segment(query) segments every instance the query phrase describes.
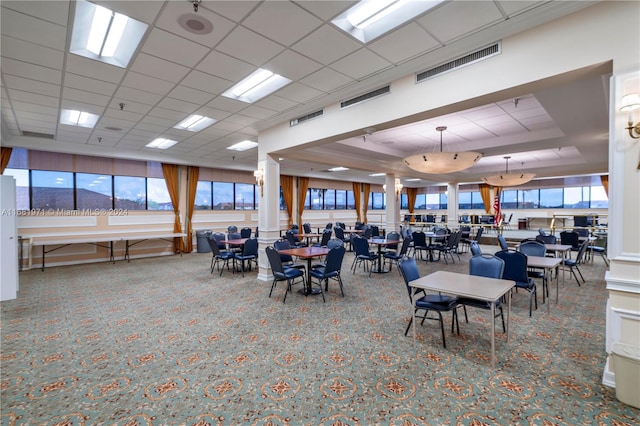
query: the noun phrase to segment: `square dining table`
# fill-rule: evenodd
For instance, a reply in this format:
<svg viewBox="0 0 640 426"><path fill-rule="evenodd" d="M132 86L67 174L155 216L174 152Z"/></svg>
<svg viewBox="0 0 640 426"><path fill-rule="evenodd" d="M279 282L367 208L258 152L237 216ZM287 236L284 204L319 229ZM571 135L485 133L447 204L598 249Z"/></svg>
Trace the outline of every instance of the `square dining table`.
<svg viewBox="0 0 640 426"><path fill-rule="evenodd" d="M311 281L311 263L313 258L325 256L329 253L330 249L323 247L300 247L298 248L294 248L278 250L278 253L297 257L301 259L307 259L307 265L306 271L307 275L307 281L306 288L302 291L305 296L312 295L316 295L322 293L321 289L316 288L312 288Z"/></svg>

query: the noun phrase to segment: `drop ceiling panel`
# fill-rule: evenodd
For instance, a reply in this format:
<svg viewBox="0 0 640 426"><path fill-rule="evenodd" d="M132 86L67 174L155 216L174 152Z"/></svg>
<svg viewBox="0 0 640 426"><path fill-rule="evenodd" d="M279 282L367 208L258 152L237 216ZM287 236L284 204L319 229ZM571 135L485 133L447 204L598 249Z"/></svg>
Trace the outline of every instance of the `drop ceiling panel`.
<svg viewBox="0 0 640 426"><path fill-rule="evenodd" d="M258 67L284 50L284 47L243 27L236 27L215 49L219 51L244 61Z"/></svg>
<svg viewBox="0 0 640 426"><path fill-rule="evenodd" d="M172 1L167 4L158 21L157 26L169 32L179 36L193 41L210 48L218 44L234 27L235 23L216 13L212 12L206 8L206 4L201 4L197 13L193 13L193 6L187 2ZM190 20L200 21L204 27L210 23L214 29L210 33L206 34L191 32L194 30L188 30L179 24L179 21L187 21ZM221 2L216 2L211 5L216 12Z"/></svg>
<svg viewBox="0 0 640 426"><path fill-rule="evenodd" d="M292 101L285 98L274 95L271 95L259 101L254 105L266 108L271 110L280 112L285 111L298 105L298 103Z"/></svg>
<svg viewBox="0 0 640 426"><path fill-rule="evenodd" d="M477 1L463 1L459 2L446 2L440 7L428 13L417 20L421 25L424 28L438 40L444 43L448 43L455 39L501 21L505 19L493 2Z"/></svg>
<svg viewBox="0 0 640 426"><path fill-rule="evenodd" d="M123 111L123 116L128 113L139 114L146 114L153 108L150 105L137 102L128 101L124 103ZM120 110L120 100L112 99L110 105L109 103L109 108L116 110Z"/></svg>
<svg viewBox="0 0 640 426"><path fill-rule="evenodd" d="M300 103L305 103L322 95L323 93L322 91L315 89L306 85L294 82L281 89L277 92L278 96Z"/></svg>
<svg viewBox="0 0 640 426"><path fill-rule="evenodd" d="M353 52L362 46L352 39L336 29L327 25L323 26L292 46L294 50L322 64L327 65ZM331 49L326 47L331 45Z"/></svg>
<svg viewBox="0 0 640 426"><path fill-rule="evenodd" d="M63 100L88 104L96 105L104 107L111 101L111 97L89 92L79 90L71 88L64 88L62 94Z"/></svg>
<svg viewBox="0 0 640 426"><path fill-rule="evenodd" d="M321 64L305 57L291 50L286 50L262 66L264 68L295 81L320 69L322 66Z"/></svg>
<svg viewBox="0 0 640 426"><path fill-rule="evenodd" d="M174 83L138 73L130 71L125 77L122 83L123 86L129 87L161 95L165 95L171 91L175 87Z"/></svg>
<svg viewBox="0 0 640 426"><path fill-rule="evenodd" d="M496 2L505 12L510 17L523 11L544 3L543 1L527 1L523 0L515 1L501 1Z"/></svg>
<svg viewBox="0 0 640 426"><path fill-rule="evenodd" d="M328 93L345 86L354 82L353 79L343 74L328 68L324 68L300 80L301 83L323 92Z"/></svg>
<svg viewBox="0 0 640 426"><path fill-rule="evenodd" d="M134 89L130 87L121 87L115 92L115 98L120 101L123 101L126 105L129 101L136 102L152 106L157 104L163 97L160 95L141 90Z"/></svg>
<svg viewBox="0 0 640 426"><path fill-rule="evenodd" d="M289 46L322 24L322 21L312 15L293 3L280 1L264 2L245 19L243 24L251 28L258 33L285 46Z"/></svg>
<svg viewBox="0 0 640 426"><path fill-rule="evenodd" d="M17 60L50 68L58 69L62 69L64 60L64 52L40 45L9 37L3 37L0 51L3 58L12 58Z"/></svg>
<svg viewBox="0 0 640 426"><path fill-rule="evenodd" d="M356 80L363 78L363 77L377 73L391 66L392 64L376 54L365 48L363 48L331 64L331 68L332 68Z"/></svg>
<svg viewBox="0 0 640 426"><path fill-rule="evenodd" d="M37 105L30 103L21 102L16 100L12 100L12 106L15 111L30 111L35 113L53 116L58 117L58 109L56 105L56 107L52 107L41 105Z"/></svg>
<svg viewBox="0 0 640 426"><path fill-rule="evenodd" d="M193 70L182 80L181 84L187 87L212 94L221 94L233 85L231 81L196 70Z"/></svg>
<svg viewBox="0 0 640 426"><path fill-rule="evenodd" d="M96 79L113 83L119 83L127 70L114 66L109 65L73 54L68 54L66 61L66 71Z"/></svg>
<svg viewBox="0 0 640 426"><path fill-rule="evenodd" d="M192 102L200 105L207 103L213 99L215 95L210 93L184 86L177 86L168 94L168 98L169 97L183 101L188 102Z"/></svg>
<svg viewBox="0 0 640 426"><path fill-rule="evenodd" d="M214 51L208 54L196 68L201 71L233 82L237 82L248 75L255 70L255 66L231 57L220 52Z"/></svg>
<svg viewBox="0 0 640 426"><path fill-rule="evenodd" d="M134 71L147 75L171 82L177 83L189 72L189 68L174 63L169 61L154 57L144 53L137 54L137 56L131 68Z"/></svg>
<svg viewBox="0 0 640 426"><path fill-rule="evenodd" d="M297 4L320 18L324 20L331 20L344 11L358 2L356 1L337 0L335 1L307 1L304 0L300 1L296 1Z"/></svg>
<svg viewBox="0 0 640 426"><path fill-rule="evenodd" d="M2 2L2 6L25 14L60 25L65 26L68 18L69 1L63 1L38 2L30 1L5 1Z"/></svg>
<svg viewBox="0 0 640 426"><path fill-rule="evenodd" d="M221 15L234 21L239 22L253 10L260 1L252 1L248 0L246 1L222 1L202 4L202 7L209 8L216 13Z"/></svg>
<svg viewBox="0 0 640 426"><path fill-rule="evenodd" d="M61 51L65 51L66 31L65 26L59 25L5 8L2 8L1 21L1 33L8 36L55 49Z"/></svg>
<svg viewBox="0 0 640 426"><path fill-rule="evenodd" d="M181 37L177 36L157 28L152 30L149 36L142 47L142 51L151 55L190 67L195 65L208 53L210 49Z"/></svg>
<svg viewBox="0 0 640 426"><path fill-rule="evenodd" d="M199 105L192 103L181 101L177 99L165 98L157 105L164 108L182 112L186 114L190 114L197 109Z"/></svg>
<svg viewBox="0 0 640 426"><path fill-rule="evenodd" d="M395 31L376 40L369 45L369 49L375 52L390 62L394 63L398 63L415 56L423 52L437 48L441 45L426 31L416 23L410 23Z"/></svg>
<svg viewBox="0 0 640 426"><path fill-rule="evenodd" d="M8 94L11 99L17 101L21 101L27 103L46 106L56 108L58 107L58 99L55 97L46 96L24 91L21 91L9 89Z"/></svg>
<svg viewBox="0 0 640 426"><path fill-rule="evenodd" d="M7 84L17 90L27 91L54 97L60 95L60 85L47 83L40 81L35 81L31 79L23 78L13 75L5 75L5 80Z"/></svg>
<svg viewBox="0 0 640 426"><path fill-rule="evenodd" d="M107 82L96 80L83 76L70 73L65 73L64 78L64 83L65 87L68 87L89 92L98 93L104 95L112 96L115 92L118 86L114 84Z"/></svg>
<svg viewBox="0 0 640 426"><path fill-rule="evenodd" d="M2 70L3 74L7 74L35 80L48 83L57 84L61 84L62 78L62 72L58 70L31 64L28 63L7 58L2 58Z"/></svg>

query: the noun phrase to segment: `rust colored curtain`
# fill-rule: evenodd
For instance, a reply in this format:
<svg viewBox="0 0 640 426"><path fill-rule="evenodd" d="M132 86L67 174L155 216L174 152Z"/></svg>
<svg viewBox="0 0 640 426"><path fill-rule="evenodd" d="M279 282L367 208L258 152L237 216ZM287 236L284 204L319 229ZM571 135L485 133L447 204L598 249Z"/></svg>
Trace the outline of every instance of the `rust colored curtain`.
<svg viewBox="0 0 640 426"><path fill-rule="evenodd" d="M368 201L369 200L370 192L370 184L366 183L364 184L363 185L363 198L362 202L363 214L363 224L367 224Z"/></svg>
<svg viewBox="0 0 640 426"><path fill-rule="evenodd" d="M292 215L293 209L293 176L288 176L280 175L280 183L282 188L283 196L288 216L288 228L290 228L293 223L293 219Z"/></svg>
<svg viewBox="0 0 640 426"><path fill-rule="evenodd" d="M193 243L192 234L193 230L192 223L192 219L194 211L196 193L198 181L199 173L199 167L188 167L188 183L187 204L188 208L187 215L187 227L186 234L187 234L185 250L186 253L190 253L193 249Z"/></svg>
<svg viewBox="0 0 640 426"><path fill-rule="evenodd" d="M490 213L492 205L491 195L490 190L490 185L486 184L479 184L479 191L481 195L486 213Z"/></svg>
<svg viewBox="0 0 640 426"><path fill-rule="evenodd" d="M407 192L408 208L410 214L411 212L410 222L414 221L414 209L417 196L418 188L406 188Z"/></svg>
<svg viewBox="0 0 640 426"><path fill-rule="evenodd" d="M302 214L303 214L306 197L309 181L309 177L299 177L298 198L298 226L302 229Z"/></svg>
<svg viewBox="0 0 640 426"><path fill-rule="evenodd" d="M352 186L354 195L354 200L357 217L356 220L357 222L361 222L361 184L356 182L352 182Z"/></svg>
<svg viewBox="0 0 640 426"><path fill-rule="evenodd" d="M179 170L177 165L162 163L162 168L163 174L168 190L175 214L174 225L174 233L182 233L179 211ZM183 239L180 237L174 237L174 252L178 253L183 251Z"/></svg>
<svg viewBox="0 0 640 426"><path fill-rule="evenodd" d="M0 174L2 174L7 166L9 162L11 156L12 150L12 148L8 147L0 147Z"/></svg>
<svg viewBox="0 0 640 426"><path fill-rule="evenodd" d="M605 191L605 193L607 196L608 198L608 175L601 175L600 178Z"/></svg>

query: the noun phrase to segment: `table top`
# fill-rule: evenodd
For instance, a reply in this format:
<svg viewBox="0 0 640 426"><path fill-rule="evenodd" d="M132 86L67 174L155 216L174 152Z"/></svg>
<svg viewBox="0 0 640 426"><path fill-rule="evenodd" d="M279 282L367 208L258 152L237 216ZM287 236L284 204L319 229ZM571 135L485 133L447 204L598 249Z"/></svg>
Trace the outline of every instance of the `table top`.
<svg viewBox="0 0 640 426"><path fill-rule="evenodd" d="M245 244L248 238L241 238L239 239L231 239L224 241L219 241L222 243L230 244L241 245Z"/></svg>
<svg viewBox="0 0 640 426"><path fill-rule="evenodd" d="M545 248L548 250L555 251L566 251L571 250L573 246L572 245L554 244L545 244Z"/></svg>
<svg viewBox="0 0 640 426"><path fill-rule="evenodd" d="M553 268L557 266L562 263L563 259L562 258L554 257L529 256L528 256L527 257L527 266L531 267L544 268Z"/></svg>
<svg viewBox="0 0 640 426"><path fill-rule="evenodd" d="M24 235L23 238L32 238L32 245L58 245L67 244L90 243L115 241L134 240L154 239L181 237L186 237L185 233L163 232L159 233L150 232L146 233L131 233L109 234L82 235L58 236L34 236Z"/></svg>
<svg viewBox="0 0 640 426"><path fill-rule="evenodd" d="M426 276L420 278L409 283L411 287L451 294L463 297L467 297L490 302L497 300L505 294L515 285L515 281L490 278L472 275L439 270Z"/></svg>
<svg viewBox="0 0 640 426"><path fill-rule="evenodd" d="M278 253L287 255L296 256L300 258L309 258L314 257L323 256L329 253L330 249L323 247L301 247L299 248L294 248L278 250Z"/></svg>
<svg viewBox="0 0 640 426"><path fill-rule="evenodd" d="M369 240L368 239L369 243L382 246L399 244L401 242L398 240L390 240L377 238L373 238Z"/></svg>

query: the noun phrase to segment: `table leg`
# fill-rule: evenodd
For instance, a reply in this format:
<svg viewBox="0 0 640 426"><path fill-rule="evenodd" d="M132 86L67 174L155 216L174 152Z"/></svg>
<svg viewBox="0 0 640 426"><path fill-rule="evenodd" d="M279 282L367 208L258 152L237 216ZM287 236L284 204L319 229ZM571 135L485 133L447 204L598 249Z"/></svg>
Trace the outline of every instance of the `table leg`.
<svg viewBox="0 0 640 426"><path fill-rule="evenodd" d="M512 292L510 289L507 293L508 308L507 315L507 320L506 327L507 325L506 334L506 339L508 343L509 338L510 324L510 320L511 302Z"/></svg>
<svg viewBox="0 0 640 426"><path fill-rule="evenodd" d="M495 368L495 315L496 301L492 301L491 304L490 314L491 316L490 320L491 326L491 366Z"/></svg>

